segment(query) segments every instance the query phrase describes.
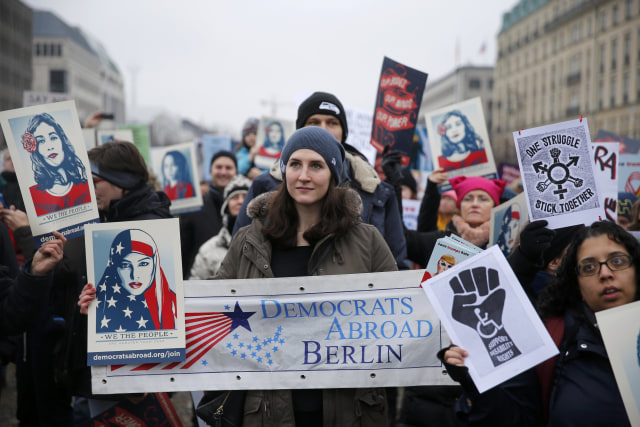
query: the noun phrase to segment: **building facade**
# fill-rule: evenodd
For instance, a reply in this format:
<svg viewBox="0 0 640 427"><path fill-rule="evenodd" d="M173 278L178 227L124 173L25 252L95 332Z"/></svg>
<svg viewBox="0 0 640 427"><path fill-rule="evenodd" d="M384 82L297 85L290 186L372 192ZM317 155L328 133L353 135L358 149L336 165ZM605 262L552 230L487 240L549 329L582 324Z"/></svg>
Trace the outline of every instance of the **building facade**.
<svg viewBox="0 0 640 427"><path fill-rule="evenodd" d="M33 14L33 79L32 90L38 92L67 93L75 102L80 120L84 120L91 114L99 110L114 114L114 120L118 123L125 123L125 97L123 76L101 45L79 29L68 25L51 12L35 10Z"/></svg>
<svg viewBox="0 0 640 427"><path fill-rule="evenodd" d="M600 129L640 139L640 111L637 107L640 102L640 0L521 0L512 10L504 14L502 27L498 36L498 57L496 62L493 101L492 143L496 161L517 161L512 134L514 131L583 117L587 117L592 138Z"/></svg>
<svg viewBox="0 0 640 427"><path fill-rule="evenodd" d="M0 111L18 108L22 107L24 91L30 90L32 79L32 58L31 54L32 38L32 10L18 0L1 0L0 5Z"/></svg>
<svg viewBox="0 0 640 427"><path fill-rule="evenodd" d="M476 97L481 97L487 127L491 128L491 120L494 68L481 66L464 66L458 68L449 74L433 82L427 84L423 97L420 111L424 113L438 109L442 107Z"/></svg>

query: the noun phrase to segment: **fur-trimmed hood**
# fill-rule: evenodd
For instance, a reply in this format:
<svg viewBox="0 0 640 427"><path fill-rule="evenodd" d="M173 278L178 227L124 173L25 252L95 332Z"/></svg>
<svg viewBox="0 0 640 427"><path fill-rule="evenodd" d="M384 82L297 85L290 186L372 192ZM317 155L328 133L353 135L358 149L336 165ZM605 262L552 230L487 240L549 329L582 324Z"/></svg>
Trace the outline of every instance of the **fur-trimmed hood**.
<svg viewBox="0 0 640 427"><path fill-rule="evenodd" d="M264 193L251 200L247 206L247 213L250 218L262 221L266 218L269 206L272 198L276 193L276 191ZM352 189L347 189L345 196L345 202L346 204L355 208L353 211L358 213L353 216L353 222L356 223L361 222L360 214L361 215L363 206L362 201L358 193Z"/></svg>

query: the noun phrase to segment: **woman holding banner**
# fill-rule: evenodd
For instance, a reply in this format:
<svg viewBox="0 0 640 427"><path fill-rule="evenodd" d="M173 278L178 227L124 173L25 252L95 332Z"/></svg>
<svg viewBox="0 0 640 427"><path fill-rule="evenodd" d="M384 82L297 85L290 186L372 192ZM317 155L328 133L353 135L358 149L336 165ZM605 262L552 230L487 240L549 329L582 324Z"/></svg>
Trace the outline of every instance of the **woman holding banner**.
<svg viewBox="0 0 640 427"><path fill-rule="evenodd" d="M90 202L90 194L85 167L75 153L75 151L64 130L54 117L47 113L42 113L33 116L29 122L25 132L22 136L22 145L30 154L36 185L32 186L30 190L37 216L43 215Z"/></svg>
<svg viewBox="0 0 640 427"><path fill-rule="evenodd" d="M471 424L500 426L569 425L630 425L596 319L595 312L624 305L640 299L639 275L640 263L640 243L619 226L609 221L600 221L577 232L558 271L557 277L540 294L538 308L548 330L560 350L559 355L479 395L469 376L464 360L469 353L456 345L440 351L438 355L444 362L451 377L460 382L465 390L456 407L459 416Z"/></svg>
<svg viewBox="0 0 640 427"><path fill-rule="evenodd" d="M215 279L233 279L319 275L350 274L398 270L394 258L383 238L374 226L363 223L360 217L362 202L354 190L340 187L345 150L331 133L317 126L301 128L293 134L283 149L280 166L284 181L277 191L263 194L252 201L247 210L253 222L238 231ZM385 389L381 388L362 389L336 389L247 391L243 426L277 425L282 426L322 426L332 422L338 425L387 426Z"/></svg>

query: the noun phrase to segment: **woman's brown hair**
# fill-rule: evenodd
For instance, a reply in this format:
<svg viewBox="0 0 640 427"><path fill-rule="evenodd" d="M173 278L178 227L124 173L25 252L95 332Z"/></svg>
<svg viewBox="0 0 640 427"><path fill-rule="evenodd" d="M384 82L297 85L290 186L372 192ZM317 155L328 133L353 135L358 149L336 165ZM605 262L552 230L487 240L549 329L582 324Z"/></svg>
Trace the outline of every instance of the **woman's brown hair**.
<svg viewBox="0 0 640 427"><path fill-rule="evenodd" d="M305 232L303 236L312 246L320 240L330 234L339 235L345 234L360 218L357 206L347 202L347 192L352 190L337 186L332 178L327 193L323 199L320 216L321 221ZM284 180L271 201L262 231L275 247L282 248L296 247L297 241L298 213L295 207L295 202L288 192Z"/></svg>

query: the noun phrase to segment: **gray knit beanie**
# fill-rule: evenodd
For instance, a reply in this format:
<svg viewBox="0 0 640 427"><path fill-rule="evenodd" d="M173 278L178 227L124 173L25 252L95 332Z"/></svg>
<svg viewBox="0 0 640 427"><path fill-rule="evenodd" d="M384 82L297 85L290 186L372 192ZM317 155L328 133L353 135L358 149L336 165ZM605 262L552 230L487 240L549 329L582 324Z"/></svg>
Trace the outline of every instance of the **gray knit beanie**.
<svg viewBox="0 0 640 427"><path fill-rule="evenodd" d="M280 163L280 169L285 180L285 169L291 155L296 151L302 149L309 149L314 151L322 156L329 168L337 184L340 184L341 180L345 152L342 146L328 130L315 126L310 126L299 129L293 133L285 145L281 154Z"/></svg>

